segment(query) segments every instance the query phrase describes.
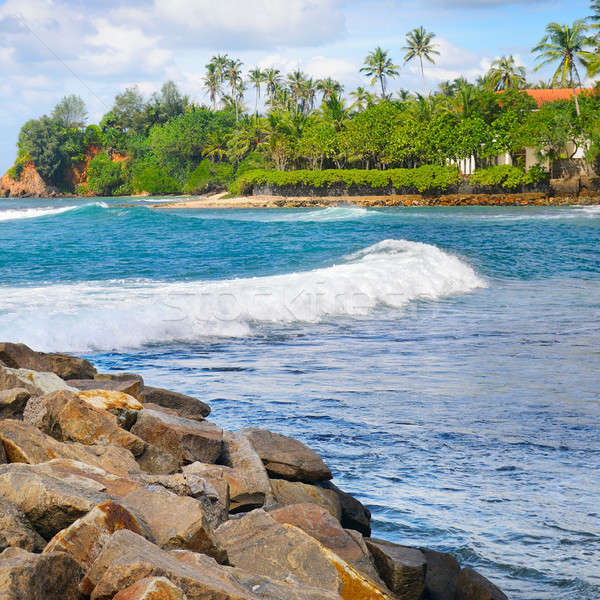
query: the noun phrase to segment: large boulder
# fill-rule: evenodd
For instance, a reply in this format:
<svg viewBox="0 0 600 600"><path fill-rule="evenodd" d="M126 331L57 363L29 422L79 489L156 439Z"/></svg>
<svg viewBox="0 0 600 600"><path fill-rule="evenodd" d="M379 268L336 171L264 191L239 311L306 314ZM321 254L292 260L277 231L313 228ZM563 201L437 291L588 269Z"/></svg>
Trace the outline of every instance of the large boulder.
<svg viewBox="0 0 600 600"><path fill-rule="evenodd" d="M104 410L98 409L79 397L77 393L65 392L57 392L30 400L32 404L40 404L40 408L36 409L35 424L38 428L60 441L71 441L86 444L114 445L123 447L128 450L135 456L141 455L145 448L144 440L119 427L116 416Z"/></svg>
<svg viewBox="0 0 600 600"><path fill-rule="evenodd" d="M37 352L25 345L5 342L0 344L0 360L7 366L14 369L26 369L43 372L52 372L64 379L88 379L94 377L96 370L90 362L84 359L66 354Z"/></svg>
<svg viewBox="0 0 600 600"><path fill-rule="evenodd" d="M457 582L455 600L508 600L507 596L494 584L476 571L469 567L464 567L460 572Z"/></svg>
<svg viewBox="0 0 600 600"><path fill-rule="evenodd" d="M166 475L174 473L178 471L180 467L179 459L174 455L167 451L152 444L146 442L146 447L143 453L136 458L139 468L145 473L157 475Z"/></svg>
<svg viewBox="0 0 600 600"><path fill-rule="evenodd" d="M31 395L25 388L14 388L12 389L4 390L0 391L0 420L5 419L17 419L22 417L25 406Z"/></svg>
<svg viewBox="0 0 600 600"><path fill-rule="evenodd" d="M24 513L19 509L17 505L3 498L0 498L0 552L5 550L8 547L18 547L31 552L40 552L45 545L45 541L32 527Z"/></svg>
<svg viewBox="0 0 600 600"><path fill-rule="evenodd" d="M276 521L281 524L285 523L296 526L334 552L341 558L376 583L384 587L373 564L367 547L343 529L335 517L331 515L329 511L313 503L305 503L303 504L294 504L270 510L269 515Z"/></svg>
<svg viewBox="0 0 600 600"><path fill-rule="evenodd" d="M145 537L150 537L144 525L129 511L119 504L112 501L107 501L95 507L85 515L75 521L68 527L57 533L44 548L44 553L61 551L70 554L84 570L88 570L92 565L113 533L118 530L127 529Z"/></svg>
<svg viewBox="0 0 600 600"><path fill-rule="evenodd" d="M426 559L420 550L373 538L365 540L367 546L372 554L377 570L391 591L406 600L418 600L422 597L425 587Z"/></svg>
<svg viewBox="0 0 600 600"><path fill-rule="evenodd" d="M91 600L110 600L120 591L147 577L166 577L186 594L188 600L256 600L256 596L249 592L231 578L226 576L226 571L206 556L206 566L201 569L179 560L170 553L162 550L144 538L128 530L122 530L114 533L82 581L80 588L83 593L90 596Z"/></svg>
<svg viewBox="0 0 600 600"><path fill-rule="evenodd" d="M252 477L244 471L226 466L196 462L182 467L183 472L187 475L195 475L214 482L216 484L223 483L228 487L229 506L229 510L234 513L250 510L263 506L265 502L265 494L261 490L257 490Z"/></svg>
<svg viewBox="0 0 600 600"><path fill-rule="evenodd" d="M0 598L8 600L80 600L78 585L83 576L83 571L70 555L58 552L43 555L31 553L19 548L9 548L0 555Z"/></svg>
<svg viewBox="0 0 600 600"><path fill-rule="evenodd" d="M131 433L176 457L180 465L197 461L214 464L221 454L223 436L222 429L212 423L205 421L198 421L157 411L144 409L140 411L135 425L131 428Z"/></svg>
<svg viewBox="0 0 600 600"><path fill-rule="evenodd" d="M360 532L363 536L368 537L372 534L370 525L371 517L370 510L358 500L351 495L341 490L330 481L319 483L319 487L330 490L336 493L341 505L341 523L343 527Z"/></svg>
<svg viewBox="0 0 600 600"><path fill-rule="evenodd" d="M278 504L287 505L309 503L313 503L326 510L339 522L341 519L341 504L338 496L334 491L310 484L306 484L301 482L292 482L282 479L271 479L270 483L274 498Z"/></svg>
<svg viewBox="0 0 600 600"><path fill-rule="evenodd" d="M23 388L32 395L39 396L58 391L67 391L76 392L77 390L67 385L65 381L55 374L50 372L42 372L20 368L16 369L0 366L0 390L8 390L16 388Z"/></svg>
<svg viewBox="0 0 600 600"><path fill-rule="evenodd" d="M247 482L251 482L246 492L255 496L264 496L264 504L268 505L273 502L273 498L268 475L262 461L246 437L242 434L238 432L224 432L223 437L223 449L220 462L238 471L244 471Z"/></svg>
<svg viewBox="0 0 600 600"><path fill-rule="evenodd" d="M0 467L0 497L18 506L38 533L45 539L49 539L87 513L95 506L103 502L108 498L102 492L102 486L93 486L91 481L81 478L77 480L73 477L68 481L63 480L35 471L35 466L20 464L13 464Z"/></svg>
<svg viewBox="0 0 600 600"><path fill-rule="evenodd" d="M141 399L144 403L151 403L177 411L179 415L191 419L201 420L210 414L210 406L197 399L187 395L160 388L148 386L143 386L140 393Z"/></svg>
<svg viewBox="0 0 600 600"><path fill-rule="evenodd" d="M141 410L143 406L135 397L122 391L90 388L90 389L80 391L76 396L83 401L100 410L106 411L116 416L120 426L126 429L130 429L137 419L137 411Z"/></svg>
<svg viewBox="0 0 600 600"><path fill-rule="evenodd" d="M456 589L458 578L460 571L460 566L456 558L450 554L424 548L419 549L424 554L427 564L425 582L426 593L431 600L455 600Z"/></svg>
<svg viewBox="0 0 600 600"><path fill-rule="evenodd" d="M66 381L69 385L83 391L88 390L106 390L123 392L141 401L141 390L143 386L143 380L141 376L130 373L117 374L119 375L105 374L96 374L93 379L75 379Z"/></svg>
<svg viewBox="0 0 600 600"><path fill-rule="evenodd" d="M221 567L220 572L223 577L238 583L256 597L267 600L342 600L339 594L314 587L304 585L297 585L290 581L281 581L261 575L257 575L234 567ZM172 551L171 554L181 561L202 570L210 570L214 572L216 567L214 560L204 555L187 551Z"/></svg>
<svg viewBox="0 0 600 600"><path fill-rule="evenodd" d="M290 437L257 428L246 428L240 432L246 436L264 464L267 471L273 476L295 481L314 482L332 479L331 471L319 456L304 444Z"/></svg>
<svg viewBox="0 0 600 600"><path fill-rule="evenodd" d="M83 462L104 469L109 472L124 475L130 473L139 472L139 468L132 454L124 447L109 445L87 445L76 443L62 443L47 435L31 424L19 421L8 419L0 422L0 439L9 462L35 464L59 458L70 459Z"/></svg>
<svg viewBox="0 0 600 600"><path fill-rule="evenodd" d="M280 524L269 514L261 509L257 509L238 519L228 521L219 527L216 532L218 542L226 549L231 565L258 575L281 580L295 580L301 585L314 586L339 595L346 600L352 600L360 598L364 600L389 599L389 595L328 548L296 526L286 523Z"/></svg>
<svg viewBox="0 0 600 600"><path fill-rule="evenodd" d="M176 586L164 577L146 577L116 594L112 600L186 600L186 596L180 588Z"/></svg>

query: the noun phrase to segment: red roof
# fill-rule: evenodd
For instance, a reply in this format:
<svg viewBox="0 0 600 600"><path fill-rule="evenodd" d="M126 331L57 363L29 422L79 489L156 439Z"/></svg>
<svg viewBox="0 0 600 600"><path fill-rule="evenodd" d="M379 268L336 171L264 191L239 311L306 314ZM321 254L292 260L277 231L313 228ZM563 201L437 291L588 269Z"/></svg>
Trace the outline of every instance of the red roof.
<svg viewBox="0 0 600 600"><path fill-rule="evenodd" d="M536 101L538 107L545 103L563 100L569 100L573 99L573 90L570 88L559 88L557 89L529 89L523 90ZM585 92L593 92L594 90L590 88L579 88L575 90L578 95Z"/></svg>

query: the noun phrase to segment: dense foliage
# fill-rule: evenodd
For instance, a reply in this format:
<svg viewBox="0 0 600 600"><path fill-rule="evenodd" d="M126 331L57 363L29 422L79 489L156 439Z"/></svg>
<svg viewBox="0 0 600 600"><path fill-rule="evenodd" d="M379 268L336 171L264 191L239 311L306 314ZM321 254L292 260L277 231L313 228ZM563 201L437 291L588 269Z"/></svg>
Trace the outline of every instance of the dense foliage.
<svg viewBox="0 0 600 600"><path fill-rule="evenodd" d="M462 159L474 161L477 171L472 182L484 186L502 186L507 189L536 182L540 169L525 173L525 148L532 148L542 166L583 152L590 165L600 158L600 90L539 106L523 89L529 87L524 70L511 55L494 60L487 75L472 83L461 78L440 84L436 92L420 95L401 90L394 97L388 92L390 80L398 76L400 68L385 49L377 48L367 56L360 70L379 94L360 87L346 95L342 85L330 77L318 81L299 70L283 75L278 69L251 69L244 80L241 62L226 55L215 55L207 66L203 81L211 107L195 104L170 81L147 100L135 86L119 93L99 124L86 127L87 110L78 96L65 96L49 115L25 123L19 136L17 160L10 174L18 177L25 163L32 160L43 179L61 188L68 187L70 167L84 165L88 156L95 156L89 165L89 189L97 194L166 193L202 193L225 188L234 180L233 191L247 190L251 181L279 185L302 181L318 186L337 184L405 187L419 190L442 189L452 184ZM550 85L571 88L580 82L579 70L586 69L590 77L599 72L598 36L593 36L597 15L569 26L549 25L543 39L534 49L541 64L550 63L557 69ZM426 90L426 64L434 62L439 53L434 34L421 27L407 33L404 60L418 62ZM515 169L497 166L498 155L508 155ZM244 102L249 89L254 110L249 110ZM264 104L264 113L259 115L259 104Z"/></svg>

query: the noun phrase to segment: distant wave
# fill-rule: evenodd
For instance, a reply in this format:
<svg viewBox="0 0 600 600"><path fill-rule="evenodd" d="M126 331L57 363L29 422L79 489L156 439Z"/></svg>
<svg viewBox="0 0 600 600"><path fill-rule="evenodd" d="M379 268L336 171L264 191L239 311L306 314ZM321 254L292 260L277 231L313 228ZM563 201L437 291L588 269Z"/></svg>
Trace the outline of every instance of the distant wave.
<svg viewBox="0 0 600 600"><path fill-rule="evenodd" d="M486 285L470 266L458 258L432 245L401 240L386 240L339 260L339 264L315 270L274 276L229 280L168 283L144 280L132 280L51 285L43 287L0 287L0 339L19 340L41 349L58 349L76 351L138 347L150 343L196 340L205 336L243 337L251 334L257 324L316 323L341 317L359 317L367 315L379 305L399 309L414 300L436 300L453 295L466 293Z"/></svg>
<svg viewBox="0 0 600 600"><path fill-rule="evenodd" d="M109 205L101 201L81 205L77 205L58 207L36 207L0 210L0 222L26 219L30 219L48 216L56 215L90 207L108 208Z"/></svg>

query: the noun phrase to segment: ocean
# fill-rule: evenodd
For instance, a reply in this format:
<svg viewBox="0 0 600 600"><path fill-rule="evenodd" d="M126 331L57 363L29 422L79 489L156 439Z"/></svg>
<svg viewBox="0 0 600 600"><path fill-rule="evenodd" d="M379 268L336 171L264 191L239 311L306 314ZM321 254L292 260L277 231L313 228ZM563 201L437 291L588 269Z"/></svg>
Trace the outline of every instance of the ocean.
<svg viewBox="0 0 600 600"><path fill-rule="evenodd" d="M335 483L360 498L373 512L373 535L400 543L449 551L490 578L514 600L597 600L600 596L600 206L496 208L489 207L368 209L344 206L322 209L154 210L163 198L136 200L85 199L4 200L0 202L0 340L24 342L38 350L73 352L90 358L101 370L140 372L148 383L195 395L212 406L211 419L229 430L254 425L296 437L318 451L332 469Z"/></svg>

